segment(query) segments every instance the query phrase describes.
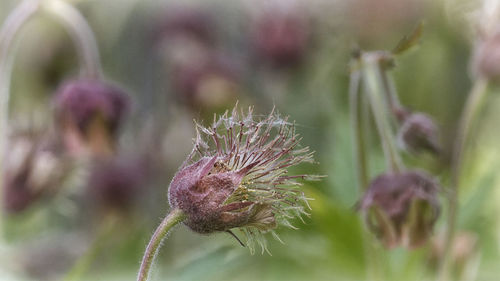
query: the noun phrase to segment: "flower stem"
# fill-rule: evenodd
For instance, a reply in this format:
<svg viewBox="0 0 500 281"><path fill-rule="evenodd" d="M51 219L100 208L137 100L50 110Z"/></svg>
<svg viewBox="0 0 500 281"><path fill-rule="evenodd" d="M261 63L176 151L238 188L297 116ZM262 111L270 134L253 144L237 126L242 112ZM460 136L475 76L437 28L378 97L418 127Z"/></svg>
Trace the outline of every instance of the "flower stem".
<svg viewBox="0 0 500 281"><path fill-rule="evenodd" d="M81 74L83 76L93 78L97 78L101 76L101 72L100 57L95 37L90 27L85 19L78 10L71 5L61 0L50 0L44 3L44 9L50 14L57 18L66 29L70 35L79 55L82 67Z"/></svg>
<svg viewBox="0 0 500 281"><path fill-rule="evenodd" d="M462 114L453 150L451 166L451 172L450 189L448 199L448 217L445 232L445 245L442 259L439 267L438 280L448 280L448 276L451 259L451 250L455 234L458 208L458 196L461 172L464 150L471 124L474 119L475 115L481 106L487 93L488 82L484 79L480 79L475 81L466 102L464 110Z"/></svg>
<svg viewBox="0 0 500 281"><path fill-rule="evenodd" d="M6 148L8 133L8 122L11 78L15 54L13 46L21 29L37 11L39 6L39 0L25 0L12 11L5 21L0 32L0 133L0 202L2 202L2 196L3 192L2 188L3 166L4 156ZM0 223L1 221L1 214L0 216Z"/></svg>
<svg viewBox="0 0 500 281"><path fill-rule="evenodd" d="M179 209L173 209L163 220L157 228L154 233L145 251L141 264L137 279L137 281L147 281L149 276L150 270L160 246L162 241L165 237L171 228L183 221L186 217L184 212Z"/></svg>
<svg viewBox="0 0 500 281"><path fill-rule="evenodd" d="M376 125L382 145L388 169L394 172L400 172L404 167L400 156L395 145L388 118L387 117L388 110L386 104L382 101L384 100L382 91L383 89L382 80L382 76L376 54L372 55L369 53L363 55L363 69L362 71L367 93L370 101L375 120Z"/></svg>
<svg viewBox="0 0 500 281"><path fill-rule="evenodd" d="M362 114L359 89L360 89L361 75L359 71L356 70L351 73L349 89L350 111L351 126L354 154L355 170L359 192L363 192L364 189L367 188L369 179L367 168L365 147L363 143L364 136L362 120Z"/></svg>
<svg viewBox="0 0 500 281"><path fill-rule="evenodd" d="M72 281L81 280L86 271L89 269L101 250L105 243L110 237L116 229L115 227L117 224L117 219L115 215L109 214L103 221L100 225L99 230L91 244L87 250L83 254L76 262L68 272L63 280L66 281Z"/></svg>

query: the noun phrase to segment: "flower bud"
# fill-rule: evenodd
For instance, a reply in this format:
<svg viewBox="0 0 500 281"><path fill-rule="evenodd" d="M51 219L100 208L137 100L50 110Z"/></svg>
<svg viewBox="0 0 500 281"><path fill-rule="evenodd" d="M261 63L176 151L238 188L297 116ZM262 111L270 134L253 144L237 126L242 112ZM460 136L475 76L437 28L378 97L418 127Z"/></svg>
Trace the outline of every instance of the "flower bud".
<svg viewBox="0 0 500 281"><path fill-rule="evenodd" d="M252 40L257 53L261 59L276 67L288 67L296 65L304 58L309 41L309 26L306 18L301 12L290 7L279 9L277 8L265 11L257 18L254 27Z"/></svg>
<svg viewBox="0 0 500 281"><path fill-rule="evenodd" d="M155 33L156 41L166 41L185 40L183 39L193 40L205 45L212 45L215 40L215 33L214 35L215 28L213 20L208 11L201 8L202 7L188 6L171 7L159 22Z"/></svg>
<svg viewBox="0 0 500 281"><path fill-rule="evenodd" d="M437 197L438 185L430 176L423 172L419 171L407 171L400 173L384 173L373 180L360 202L360 207L364 214L367 224L387 248L391 248L400 245L411 248L417 247L426 242L430 235L434 225L438 217L440 208Z"/></svg>
<svg viewBox="0 0 500 281"><path fill-rule="evenodd" d="M174 177L169 187L169 200L171 207L180 209L188 215L185 224L195 232L205 234L237 228L246 234L251 251L253 248L251 244L255 237L272 230L281 225L291 226L287 219L306 214L303 205L308 203L301 191L289 187L298 184L295 180L306 176L289 176L287 168L312 159L312 155L307 148L298 149L298 138L292 125L273 113L263 120L254 122L251 109L247 115L237 114L236 107L230 117L227 112L208 129L197 124L199 130L194 149L183 166ZM264 252L266 240L258 239Z"/></svg>
<svg viewBox="0 0 500 281"><path fill-rule="evenodd" d="M238 96L238 84L237 69L226 60L216 56L211 56L206 60L195 61L188 63L183 63L174 66L172 76L174 86L177 93L181 95L181 99L194 108L208 108L213 111L218 109L225 108L236 101Z"/></svg>
<svg viewBox="0 0 500 281"><path fill-rule="evenodd" d="M70 168L70 164L67 160L56 148L51 146L46 137L39 133L29 132L23 132L14 134L9 140L9 147L5 159L5 170L3 178L4 206L7 212L15 213L23 211L40 198L56 191L61 186L66 175Z"/></svg>
<svg viewBox="0 0 500 281"><path fill-rule="evenodd" d="M125 211L131 208L133 203L136 202L142 191L146 190L148 174L148 166L144 159L138 158L115 158L96 163L92 168L88 184L92 197L99 206L104 209L108 209L121 210Z"/></svg>
<svg viewBox="0 0 500 281"><path fill-rule="evenodd" d="M406 150L413 153L419 153L424 151L428 151L437 154L440 152L439 136L439 132L438 128L432 119L428 116L422 113L412 113L405 118L398 132L398 141L401 147Z"/></svg>
<svg viewBox="0 0 500 281"><path fill-rule="evenodd" d="M129 105L129 100L122 90L98 80L72 80L65 83L57 90L55 98L55 111L57 122L63 132L66 146L72 151L80 149L80 146L87 144L95 146L106 146L112 143Z"/></svg>
<svg viewBox="0 0 500 281"><path fill-rule="evenodd" d="M481 41L476 45L472 56L472 60L471 64L472 72L474 76L488 79L497 80L500 78L500 31L491 36L486 38Z"/></svg>

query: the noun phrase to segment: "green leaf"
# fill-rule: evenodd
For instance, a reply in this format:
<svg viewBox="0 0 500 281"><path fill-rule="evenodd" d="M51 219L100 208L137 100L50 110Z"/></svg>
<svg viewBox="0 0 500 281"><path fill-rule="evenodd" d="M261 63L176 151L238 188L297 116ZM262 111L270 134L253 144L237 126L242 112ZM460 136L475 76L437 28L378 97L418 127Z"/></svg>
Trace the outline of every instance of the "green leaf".
<svg viewBox="0 0 500 281"><path fill-rule="evenodd" d="M399 55L407 51L418 44L419 43L422 36L423 30L423 26L424 26L423 22L420 22L411 33L403 37L392 51L393 55Z"/></svg>

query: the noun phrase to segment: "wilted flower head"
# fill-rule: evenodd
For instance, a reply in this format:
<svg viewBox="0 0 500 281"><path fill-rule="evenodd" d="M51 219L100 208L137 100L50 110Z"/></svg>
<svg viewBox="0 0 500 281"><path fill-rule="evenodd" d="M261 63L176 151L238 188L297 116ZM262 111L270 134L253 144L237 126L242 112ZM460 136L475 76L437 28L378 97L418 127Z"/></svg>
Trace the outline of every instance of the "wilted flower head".
<svg viewBox="0 0 500 281"><path fill-rule="evenodd" d="M56 146L53 146L49 139L44 135L39 132L29 131L15 132L9 139L9 147L5 159L5 168L2 185L4 194L3 199L4 208L9 212L16 213L24 210L41 197L56 191L61 185L65 176L70 169L70 163Z"/></svg>
<svg viewBox="0 0 500 281"><path fill-rule="evenodd" d="M437 198L438 184L428 175L421 171L406 171L399 173L384 173L373 180L360 202L360 207L364 214L368 225L371 229L379 238L386 247L390 248L401 245L411 248L417 247L423 244L427 240L438 217L439 213L439 203Z"/></svg>
<svg viewBox="0 0 500 281"><path fill-rule="evenodd" d="M413 153L418 153L424 151L428 151L436 154L440 152L439 135L439 130L435 123L428 115L421 113L412 113L405 118L398 132L398 140L400 145L405 149Z"/></svg>
<svg viewBox="0 0 500 281"><path fill-rule="evenodd" d="M98 80L72 80L65 83L57 90L55 98L55 104L56 118L66 137L66 145L71 147L74 146L75 139L83 142L87 142L97 135L101 138L106 139L114 137L129 106L129 100L127 96L122 90Z"/></svg>
<svg viewBox="0 0 500 281"><path fill-rule="evenodd" d="M237 112L236 107L231 114L227 112L207 128L197 124L198 133L195 142L193 151L171 182L169 190L169 201L172 208L179 208L187 214L185 224L195 232L207 234L218 231L229 231L236 227L245 234L249 247L253 252L253 245L256 240L265 251L266 243L261 234L270 231L276 236L272 230L281 225L293 227L288 220L308 213L303 209L308 200L298 188L297 178L310 178L305 175L288 175L288 168L304 162L313 162L312 154L307 147L299 148L299 139L293 124L282 118L274 112L262 120L254 120L252 107L246 114Z"/></svg>

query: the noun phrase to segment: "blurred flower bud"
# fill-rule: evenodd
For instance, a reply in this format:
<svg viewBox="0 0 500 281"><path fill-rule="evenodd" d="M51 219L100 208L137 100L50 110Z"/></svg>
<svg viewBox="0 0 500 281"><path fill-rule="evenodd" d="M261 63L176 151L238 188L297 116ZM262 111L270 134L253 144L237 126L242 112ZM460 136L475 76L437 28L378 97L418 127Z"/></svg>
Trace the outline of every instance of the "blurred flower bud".
<svg viewBox="0 0 500 281"><path fill-rule="evenodd" d="M61 186L66 175L70 169L70 164L68 161L56 147L52 147L47 138L39 133L28 132L14 134L9 140L9 149L7 152L5 160L5 170L3 179L4 207L8 212L14 213L23 211L39 198L54 192Z"/></svg>
<svg viewBox="0 0 500 281"><path fill-rule="evenodd" d="M420 246L427 241L432 231L434 224L438 217L440 208L437 196L438 189L438 185L430 176L423 172L419 171L407 171L400 173L386 173L379 176L373 180L360 202L360 207L364 214L368 226L378 237L387 248L391 248L400 245L411 248Z"/></svg>
<svg viewBox="0 0 500 281"><path fill-rule="evenodd" d="M297 148L299 139L295 133L293 125L273 113L263 120L254 122L251 109L247 115L237 113L236 107L231 116L226 113L209 128L198 125L199 131L193 152L172 180L169 190L169 201L172 208L179 208L187 214L185 224L195 232L206 234L218 231L229 231L234 228L238 228L245 233L251 251L256 237L264 252L266 245L260 234L270 231L281 225L291 226L287 219L306 214L303 204L307 204L307 199L299 189L289 187L299 185L294 179L306 176L289 176L287 168L305 161L312 161L312 155L307 148Z"/></svg>
<svg viewBox="0 0 500 281"><path fill-rule="evenodd" d="M239 88L238 83L237 71L236 67L226 60L216 56L212 56L205 60L201 60L180 64L174 65L172 74L173 84L175 90L187 104L195 108L207 108L211 111L227 107L237 101Z"/></svg>
<svg viewBox="0 0 500 281"><path fill-rule="evenodd" d="M424 151L428 151L436 154L440 153L439 134L439 130L435 123L428 115L421 113L411 113L405 118L398 132L398 141L401 147L406 150L413 153L419 153Z"/></svg>
<svg viewBox="0 0 500 281"><path fill-rule="evenodd" d="M125 114L129 106L129 100L128 96L124 94L122 90L98 80L72 80L65 83L57 90L55 98L55 111L57 122L63 133L65 144L70 152L76 152L82 149L82 147L89 146L95 151L102 151L113 150L114 139Z"/></svg>
<svg viewBox="0 0 500 281"><path fill-rule="evenodd" d="M184 41L185 39L189 40L193 40L205 45L212 45L215 40L215 36L214 32L215 28L213 20L208 11L200 7L190 6L179 6L175 7L171 7L166 14L163 14L155 31L155 41L169 43L177 40Z"/></svg>
<svg viewBox="0 0 500 281"><path fill-rule="evenodd" d="M252 41L257 53L262 60L274 66L281 67L288 67L293 66L300 62L306 54L306 50L309 42L309 25L307 19L302 10L294 9L290 7L280 9L276 8L265 11L255 20L252 36Z"/></svg>
<svg viewBox="0 0 500 281"><path fill-rule="evenodd" d="M97 163L92 167L88 184L89 190L95 203L103 209L110 209L124 211L130 209L140 196L147 188L149 171L149 166L145 159L141 158L113 158Z"/></svg>
<svg viewBox="0 0 500 281"><path fill-rule="evenodd" d="M478 242L475 234L466 232L458 232L455 236L451 251L451 280L476 280L477 270L479 260L478 249ZM432 270L437 270L437 266L442 259L443 259L445 243L443 235L437 235L431 241L431 249L428 263Z"/></svg>
<svg viewBox="0 0 500 281"><path fill-rule="evenodd" d="M488 79L497 80L500 78L500 31L497 31L495 34L482 40L476 45L472 56L472 60L471 64L472 72L474 76Z"/></svg>

